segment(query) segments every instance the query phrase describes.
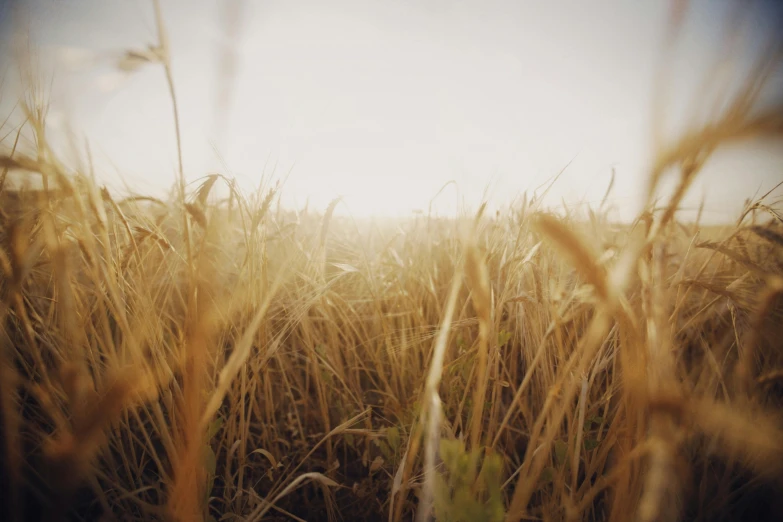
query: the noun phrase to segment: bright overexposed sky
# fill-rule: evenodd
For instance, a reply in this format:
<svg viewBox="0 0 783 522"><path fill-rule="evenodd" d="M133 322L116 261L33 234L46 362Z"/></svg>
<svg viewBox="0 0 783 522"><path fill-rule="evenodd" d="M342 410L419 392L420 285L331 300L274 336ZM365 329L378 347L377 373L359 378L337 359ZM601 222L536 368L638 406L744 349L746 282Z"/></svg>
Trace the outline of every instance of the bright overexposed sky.
<svg viewBox="0 0 783 522"><path fill-rule="evenodd" d="M669 13L669 2L656 0L621 1L425 0L160 0L170 39L176 93L180 103L185 175L190 181L216 170L235 176L244 187L251 188L264 177L288 176L283 193L284 204L324 208L336 195L345 198L339 212L396 215L427 208L430 199L449 180L456 181L460 198L475 208L485 193L498 205L544 182L574 160L550 193L551 203L600 202L614 166L617 176L611 201L626 219L636 213L650 158L652 93ZM147 0L0 0L3 50L8 50L13 27L10 4L24 7L27 26L45 78L52 77L50 122L53 136L67 127L88 137L103 182L116 187L121 178L137 192L154 193L170 188L175 178L176 163L171 106L162 68L148 65L126 76L114 66L125 49L142 49L157 40L153 4ZM672 60L674 75L669 118L683 120L694 101L704 101L704 76L729 54L724 45L732 3L724 0L690 1L683 34ZM767 190L783 179L783 157L779 145L767 143L718 154L684 204L694 208L704 195L708 219L732 218L746 198ZM737 62L746 63L766 33L780 29L780 12L761 1L746 19ZM237 68L229 80L222 72L227 62L224 45L232 46ZM226 24L227 5L239 5L238 24ZM446 210L457 196L452 186L439 199ZM229 92L230 106L218 111L219 92ZM3 95L0 106L8 111L13 100Z"/></svg>

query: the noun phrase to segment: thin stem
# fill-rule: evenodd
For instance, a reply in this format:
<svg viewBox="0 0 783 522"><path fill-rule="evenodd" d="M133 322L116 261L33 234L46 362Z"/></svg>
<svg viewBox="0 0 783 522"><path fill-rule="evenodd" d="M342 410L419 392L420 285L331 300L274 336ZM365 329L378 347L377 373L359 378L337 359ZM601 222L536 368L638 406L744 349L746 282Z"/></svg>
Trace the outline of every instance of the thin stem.
<svg viewBox="0 0 783 522"><path fill-rule="evenodd" d="M181 137L178 106L171 67L168 39L166 34L159 0L153 0L155 9L157 30L158 30L158 50L165 74L173 109L178 165L178 191L180 200L183 205L185 204L185 183ZM187 212L183 212L183 223L185 238L188 268L191 273L193 269L192 262L191 237L189 223L187 216Z"/></svg>

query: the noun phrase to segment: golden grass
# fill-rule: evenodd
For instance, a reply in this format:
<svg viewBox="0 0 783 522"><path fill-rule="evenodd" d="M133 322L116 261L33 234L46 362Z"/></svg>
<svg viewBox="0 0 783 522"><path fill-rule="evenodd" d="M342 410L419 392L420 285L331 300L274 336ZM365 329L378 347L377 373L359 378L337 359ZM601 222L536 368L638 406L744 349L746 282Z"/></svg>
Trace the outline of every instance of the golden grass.
<svg viewBox="0 0 783 522"><path fill-rule="evenodd" d="M660 149L650 177L648 209L629 225L610 224L602 208L585 218L543 211L538 195L503 213L444 219L424 215L394 224L356 223L334 215L338 199L322 214L280 210L278 184L245 196L224 176L210 175L188 188L180 164L176 195L168 201L143 196L117 200L85 173L66 169L47 146L41 104L22 104L37 141L35 151L18 151L19 132L0 157L0 400L4 519L245 520L508 520L735 520L783 516L782 334L783 330L783 222L770 193L749 204L734 227L719 229L676 223L675 212L702 164L718 146L743 137L781 135L780 110L756 111L754 102L771 65L764 60L725 113ZM125 58L163 64L173 97L165 32L158 14L160 44ZM680 175L672 198L657 212L652 206L659 179L673 167ZM230 197L217 201L212 189L225 182ZM40 189L24 190L27 180Z"/></svg>
<svg viewBox="0 0 783 522"><path fill-rule="evenodd" d="M776 341L781 327L779 225L743 225L705 244L672 223L649 242L597 217L589 224L535 211L535 200L522 212L458 222L416 218L393 229L377 226L360 233L339 217L272 212L273 188L252 202L234 191L230 202L210 204L207 191L217 178L207 178L186 205L116 201L84 180L61 176L53 194L5 191L2 222L4 463L16 489L10 491L14 510L44 506L51 513L108 511L122 518L191 520L230 513L256 520L275 513L307 519L326 517L411 519L417 507L438 505L441 439L464 438L467 463L484 453L502 456L502 509L509 517L585 520L670 517L662 508L693 515L732 518L747 499L780 480L783 451L779 414L782 359ZM181 211L192 221L193 261L189 266L176 216ZM5 165L32 167L31 160L4 158ZM478 487L473 502L490 502ZM712 507L721 491L726 505Z"/></svg>

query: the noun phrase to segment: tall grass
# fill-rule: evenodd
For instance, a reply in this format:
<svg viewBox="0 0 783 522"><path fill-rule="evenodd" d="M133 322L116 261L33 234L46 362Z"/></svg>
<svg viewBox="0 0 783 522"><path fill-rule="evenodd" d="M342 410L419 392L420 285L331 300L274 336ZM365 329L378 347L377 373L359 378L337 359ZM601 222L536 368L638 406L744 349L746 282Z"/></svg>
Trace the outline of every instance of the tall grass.
<svg viewBox="0 0 783 522"><path fill-rule="evenodd" d="M145 197L118 199L97 186L92 175L65 167L48 146L42 105L25 103L27 124L37 138L35 151L18 151L18 139L4 143L0 215L0 402L5 519L242 520L519 520L734 520L783 516L782 352L783 222L771 193L749 204L734 227L718 231L674 220L681 199L711 153L726 143L749 137L779 137L783 127L780 109L760 110L755 102L770 67L781 62L778 54L761 64L722 114L659 148L650 178L648 207L631 225L612 224L602 208L584 215L546 212L536 193L508 211L446 219L425 215L394 223L358 223L333 215L338 199L322 214L281 210L277 184L243 195L231 180L215 173L187 186L180 163L176 194L168 201ZM160 44L125 57L163 64L175 103L164 28L159 15ZM669 201L658 211L652 205L662 176L673 169L679 182ZM213 190L224 183L230 196L219 200Z"/></svg>

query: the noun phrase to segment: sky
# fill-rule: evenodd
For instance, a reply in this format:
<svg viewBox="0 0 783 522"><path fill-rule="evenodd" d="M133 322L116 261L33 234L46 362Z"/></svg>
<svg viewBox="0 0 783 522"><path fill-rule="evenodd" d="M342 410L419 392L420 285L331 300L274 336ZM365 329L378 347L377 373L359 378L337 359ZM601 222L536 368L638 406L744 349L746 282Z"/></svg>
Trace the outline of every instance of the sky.
<svg viewBox="0 0 783 522"><path fill-rule="evenodd" d="M170 43L175 90L180 110L185 176L191 182L215 170L233 177L248 191L262 181L284 176L283 205L324 209L337 195L343 197L338 214L395 216L426 209L444 184L454 181L436 200L434 208L449 213L459 201L475 210L485 197L498 206L540 186L569 165L547 196L550 204L600 203L614 170L616 177L610 201L624 220L638 212L650 163L653 90L669 18L668 1L382 0L160 0ZM126 185L139 194L162 193L176 181L176 152L171 102L162 68L151 64L125 74L115 66L126 49L142 50L157 40L153 3L145 0L0 0L0 38L6 67L10 62L12 30L27 26L42 76L51 80L49 123L53 140L74 132L88 140L101 181L114 188ZM764 35L779 28L779 12L763 3L748 12L744 27L729 18L733 3L723 0L691 1L676 53L667 57L673 72L667 116L672 137L697 102L709 99L704 79L714 66L728 59L726 27L747 29L737 43L737 64L748 64ZM706 220L734 219L746 199L783 181L783 152L777 143L758 143L719 153L709 164L683 205L694 210L704 197ZM0 97L3 118L12 107L13 96ZM228 23L229 5L238 6L236 20ZM25 22L15 14L11 4L24 7Z"/></svg>

